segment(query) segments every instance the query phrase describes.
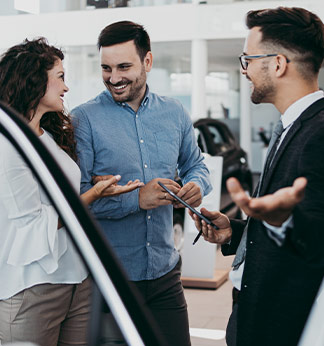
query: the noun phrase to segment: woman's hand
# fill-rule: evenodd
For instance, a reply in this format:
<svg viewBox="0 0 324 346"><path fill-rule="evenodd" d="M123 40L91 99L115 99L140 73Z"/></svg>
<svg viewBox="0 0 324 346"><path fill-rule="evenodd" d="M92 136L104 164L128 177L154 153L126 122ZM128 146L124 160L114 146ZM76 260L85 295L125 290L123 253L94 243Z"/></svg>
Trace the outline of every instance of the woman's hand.
<svg viewBox="0 0 324 346"><path fill-rule="evenodd" d="M137 179L134 181L130 181L125 185L119 185L117 184L121 177L120 175L112 176L114 175L108 175L104 176L98 176L94 177L93 182L95 182L94 186L86 192L81 195L82 200L86 203L89 204L96 200L104 197L108 197L115 196L132 191L144 185L144 184Z"/></svg>
<svg viewBox="0 0 324 346"><path fill-rule="evenodd" d="M94 185L99 182L105 180L109 180L109 179L114 177L114 175L94 175L96 176L92 176L92 181L93 185ZM115 177L120 177L120 175L115 175L117 176ZM119 182L120 178L118 180Z"/></svg>
<svg viewBox="0 0 324 346"><path fill-rule="evenodd" d="M93 187L98 198L113 196L119 195L125 193L132 191L144 185L138 178L134 181L130 181L125 185L118 185L117 183L121 178L120 174L115 176L104 176L106 177L110 177L106 179L102 179L95 183Z"/></svg>

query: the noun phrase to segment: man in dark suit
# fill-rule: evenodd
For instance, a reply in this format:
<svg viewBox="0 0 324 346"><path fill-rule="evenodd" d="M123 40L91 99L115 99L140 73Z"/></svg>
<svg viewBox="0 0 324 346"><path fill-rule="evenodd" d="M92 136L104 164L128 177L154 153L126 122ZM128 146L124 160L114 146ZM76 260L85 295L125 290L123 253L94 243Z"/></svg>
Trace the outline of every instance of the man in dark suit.
<svg viewBox="0 0 324 346"><path fill-rule="evenodd" d="M318 75L324 56L324 27L322 22L315 14L300 8L279 8L248 12L246 22L249 30L241 60L241 71L251 83L251 100L255 103L272 103L281 113L281 120L270 144L264 169L253 199L246 195L236 179L228 179L227 186L233 199L249 217L247 221L230 220L219 212L202 209L202 213L213 221L221 230L216 230L192 216L198 229L202 229L205 240L222 245L223 255L236 254L230 276L234 286L233 295L233 311L228 324L226 339L229 346L292 346L297 344L324 274L324 95L318 85Z"/></svg>

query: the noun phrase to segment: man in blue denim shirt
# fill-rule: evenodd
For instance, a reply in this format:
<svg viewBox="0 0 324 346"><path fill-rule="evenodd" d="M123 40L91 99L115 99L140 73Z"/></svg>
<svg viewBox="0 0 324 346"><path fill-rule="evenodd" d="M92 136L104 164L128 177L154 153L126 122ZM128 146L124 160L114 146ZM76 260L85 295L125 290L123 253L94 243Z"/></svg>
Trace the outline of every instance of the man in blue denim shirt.
<svg viewBox="0 0 324 346"><path fill-rule="evenodd" d="M101 199L93 203L91 208L122 263L131 281L133 281L142 293L148 306L153 313L169 345L190 345L187 309L180 278L181 261L174 247L172 218L173 206L180 207L156 182L161 181L171 190L195 208L200 204L203 196L210 192L209 172L203 162L203 158L196 142L192 124L188 115L180 103L174 100L151 93L146 83L146 73L150 71L152 66L152 56L149 36L141 25L125 21L115 23L104 28L99 36L98 47L100 51L103 81L107 89L95 98L73 110L78 150L82 175L81 189L82 193L91 188L93 176L103 176L109 174L122 174L121 183L126 183L130 180L140 179L146 184L136 191L110 198ZM176 169L183 183L183 188L174 181Z"/></svg>

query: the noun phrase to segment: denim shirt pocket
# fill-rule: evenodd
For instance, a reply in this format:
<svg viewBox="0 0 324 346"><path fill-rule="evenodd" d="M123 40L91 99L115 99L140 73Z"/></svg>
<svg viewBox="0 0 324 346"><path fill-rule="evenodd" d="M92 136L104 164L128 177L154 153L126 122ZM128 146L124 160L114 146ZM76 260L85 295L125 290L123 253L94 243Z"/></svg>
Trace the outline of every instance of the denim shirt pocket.
<svg viewBox="0 0 324 346"><path fill-rule="evenodd" d="M160 131L154 132L154 135L157 155L156 160L166 165L176 167L178 161L179 151L179 142L180 144L179 131L177 130L169 130L165 131Z"/></svg>

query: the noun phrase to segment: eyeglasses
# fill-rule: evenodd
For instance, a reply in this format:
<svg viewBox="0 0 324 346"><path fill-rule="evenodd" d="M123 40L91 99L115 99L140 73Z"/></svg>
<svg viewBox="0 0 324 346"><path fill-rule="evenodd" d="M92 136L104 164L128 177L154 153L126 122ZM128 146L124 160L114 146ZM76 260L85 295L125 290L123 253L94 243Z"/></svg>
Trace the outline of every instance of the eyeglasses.
<svg viewBox="0 0 324 346"><path fill-rule="evenodd" d="M241 54L239 57L240 63L242 67L243 70L247 70L249 62L249 60L256 59L260 59L270 57L278 56L280 54L269 54L253 55L249 55ZM286 60L288 64L290 61L287 57Z"/></svg>

